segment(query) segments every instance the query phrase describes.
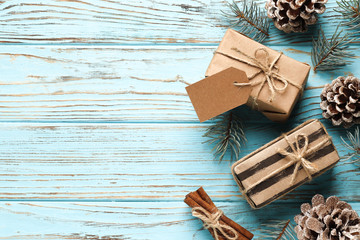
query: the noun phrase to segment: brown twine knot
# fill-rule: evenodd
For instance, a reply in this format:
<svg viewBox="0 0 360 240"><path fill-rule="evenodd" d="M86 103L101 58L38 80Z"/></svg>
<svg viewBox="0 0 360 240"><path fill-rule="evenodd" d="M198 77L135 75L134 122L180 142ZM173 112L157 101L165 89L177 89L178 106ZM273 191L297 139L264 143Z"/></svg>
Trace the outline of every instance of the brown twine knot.
<svg viewBox="0 0 360 240"><path fill-rule="evenodd" d="M327 135L326 138L314 146L310 148L309 145L309 141L307 135L303 133L300 133L295 136L296 147L290 141L287 135L283 134L284 138L290 147L292 152L287 151L281 148L277 149L277 152L286 157L290 160L289 162L271 172L271 173L264 176L256 182L246 188L241 191L244 196L254 187L268 179L275 176L296 163L295 167L290 184L292 185L294 184L299 171L299 167L302 166L311 182L313 174L319 171L316 165L312 163L306 158L312 154L319 150L323 147L329 142L331 142L331 137ZM304 138L304 145L301 149L299 141Z"/></svg>
<svg viewBox="0 0 360 240"><path fill-rule="evenodd" d="M291 161L296 164L295 167L292 177L291 182L291 184L294 184L296 178L298 173L299 167L302 166L306 173L309 180L310 182L312 179L312 174L316 173L318 170L316 166L305 158L306 156L310 154L308 151L309 142L308 137L304 134L299 134L295 136L296 148L293 143L290 142L287 135L283 135L285 139L291 148L293 152L289 152L284 149L278 149L278 153L279 153L287 157ZM302 149L299 145L299 141L304 138L304 145ZM327 141L325 143L325 140L321 146L317 146L316 150L323 146ZM312 147L311 152L314 152L314 149Z"/></svg>
<svg viewBox="0 0 360 240"><path fill-rule="evenodd" d="M203 226L206 230L207 229L211 228L213 231L215 240L219 240L218 230L226 239L232 240L236 240L238 238L238 234L236 230L228 225L219 223L220 218L223 214L224 213L220 210L212 214L203 208L201 207L194 207L192 210L192 214L193 216L198 218L204 222ZM226 230L232 234L230 235L224 231Z"/></svg>
<svg viewBox="0 0 360 240"><path fill-rule="evenodd" d="M277 92L283 92L287 88L289 84L293 85L301 91L303 90L302 86L297 83L287 79L278 73L279 69L275 65L283 54L282 51L270 64L270 54L266 48L258 48L255 52L254 57L249 55L237 48L233 47L231 49L247 57L251 61L247 61L219 51L214 52L227 57L231 59L248 65L259 69L260 70L251 76L247 76L250 81L262 72L265 76L263 79L246 83L234 83L234 85L241 87L248 86L252 86L261 85L257 93L254 98L255 105L262 90L266 83L269 87L271 94L269 97L268 101L271 102L273 101L275 97ZM265 53L265 61L261 61L258 55L261 51ZM280 82L284 85L281 87L276 86L275 81L276 80Z"/></svg>
<svg viewBox="0 0 360 240"><path fill-rule="evenodd" d="M266 83L269 87L271 94L268 100L269 102L273 101L277 92L282 92L288 87L289 83L294 86L301 90L302 86L292 81L287 79L278 73L278 69L275 65L283 54L282 51L270 64L270 54L266 48L258 48L255 52L254 57L249 55L237 48L230 48L233 50L243 55L252 61L250 62L239 59L235 59L241 62L246 64L260 69L260 71L247 78L250 80L254 78L262 72L265 76L263 79L246 83L235 83L233 84L240 87L245 86L255 86L260 84L260 87L255 97L254 98L254 102L256 102L262 90ZM263 63L258 55L261 51L265 53L265 60ZM280 82L284 85L280 87L275 84L275 80Z"/></svg>

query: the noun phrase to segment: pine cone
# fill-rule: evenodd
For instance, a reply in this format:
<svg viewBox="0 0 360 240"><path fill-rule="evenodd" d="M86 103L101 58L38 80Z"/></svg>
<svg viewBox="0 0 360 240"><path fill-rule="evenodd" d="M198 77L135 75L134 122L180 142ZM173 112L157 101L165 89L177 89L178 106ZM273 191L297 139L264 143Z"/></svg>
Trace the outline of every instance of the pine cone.
<svg viewBox="0 0 360 240"><path fill-rule="evenodd" d="M326 8L325 5L328 0L268 0L265 7L267 10L267 14L269 18L273 19L275 25L278 29L283 31L287 33L294 32L303 32L307 31L308 25L314 25L317 21L317 14L321 14L325 12Z"/></svg>
<svg viewBox="0 0 360 240"><path fill-rule="evenodd" d="M349 204L343 201L339 201L339 197L331 196L325 200L323 196L317 193L312 199L312 205L305 203L301 205L301 210L302 214L295 216L294 221L298 224L295 228L295 231L299 240L360 240L360 219L357 213L353 210Z"/></svg>
<svg viewBox="0 0 360 240"><path fill-rule="evenodd" d="M357 77L350 76L346 77L338 77L337 79L333 80L331 84L326 84L320 96L321 100L320 106L323 111L323 117L327 119L331 119L334 126L342 125L346 128L350 127L354 124L360 123L360 103L358 100L360 97L360 81Z"/></svg>

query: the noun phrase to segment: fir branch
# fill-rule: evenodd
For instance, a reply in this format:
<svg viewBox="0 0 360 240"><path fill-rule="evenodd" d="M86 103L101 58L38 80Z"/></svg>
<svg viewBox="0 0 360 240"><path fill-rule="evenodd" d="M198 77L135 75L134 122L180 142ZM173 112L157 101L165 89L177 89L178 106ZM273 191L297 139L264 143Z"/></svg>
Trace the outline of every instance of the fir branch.
<svg viewBox="0 0 360 240"><path fill-rule="evenodd" d="M347 160L352 159L351 162L353 163L360 162L360 131L359 127L357 127L354 132L354 134L349 131L347 131L347 140L343 140L345 139L341 137L344 146L351 151L346 159Z"/></svg>
<svg viewBox="0 0 360 240"><path fill-rule="evenodd" d="M294 230L294 226L291 222L290 220L285 221L283 220L272 220L265 224L261 224L261 227L260 234L258 234L256 239L261 240L268 239L275 240L273 239L280 240L297 240L297 236L295 231Z"/></svg>
<svg viewBox="0 0 360 240"><path fill-rule="evenodd" d="M259 42L264 41L269 35L269 19L266 15L266 11L261 8L252 0L241 0L241 6L234 1L231 3L227 3L232 13L227 13L223 12L228 19L231 24L231 27L237 27L237 30L247 36Z"/></svg>
<svg viewBox="0 0 360 240"><path fill-rule="evenodd" d="M339 7L338 9L335 9L335 11L341 14L342 14L343 18L349 21L345 23L342 24L349 27L351 28L349 29L355 29L360 27L360 0L339 0L341 1L337 1L337 3Z"/></svg>
<svg viewBox="0 0 360 240"><path fill-rule="evenodd" d="M234 110L214 118L215 123L208 128L203 136L208 138L210 138L203 143L215 144L212 150L215 159L219 158L219 161L222 161L226 153L229 152L231 153L231 160L235 160L239 159L239 155L241 150L241 145L245 143L246 139L242 124L240 119L234 111Z"/></svg>
<svg viewBox="0 0 360 240"><path fill-rule="evenodd" d="M350 51L349 46L355 39L350 36L353 36L349 33L342 34L343 32L341 29L339 32L339 25L333 35L330 39L326 38L324 31L320 28L319 32L319 36L317 39L313 39L313 45L312 49L311 54L312 63L314 67L314 71L319 70L330 70L339 69L340 67L352 62L349 58L351 58L355 55Z"/></svg>

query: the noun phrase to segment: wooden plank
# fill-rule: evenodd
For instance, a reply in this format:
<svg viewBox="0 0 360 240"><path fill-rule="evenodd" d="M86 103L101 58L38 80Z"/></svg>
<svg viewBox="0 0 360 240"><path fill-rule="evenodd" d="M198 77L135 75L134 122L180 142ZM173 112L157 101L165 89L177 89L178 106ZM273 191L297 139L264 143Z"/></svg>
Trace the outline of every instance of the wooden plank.
<svg viewBox="0 0 360 240"><path fill-rule="evenodd" d="M230 173L230 161L225 161L220 164L212 160L211 147L201 143L205 140L202 136L207 124L102 124L22 123L8 123L0 125L0 199L45 200L94 200L137 201L146 199L153 201L181 200L190 189L205 186L214 200L227 201L242 201L237 186ZM342 163L332 170L310 183L299 188L291 194L287 195L283 201L295 201L308 199L315 193L319 192L328 195L335 194L350 201L360 201L359 174L355 165ZM246 130L248 142L241 155L247 154L293 127L295 123L287 125L268 124L261 127L257 124L248 123ZM344 130L327 126L342 156L348 152L341 144L340 136L344 134Z"/></svg>
<svg viewBox="0 0 360 240"><path fill-rule="evenodd" d="M192 83L202 79L213 54L215 47L184 47L180 46L136 47L97 46L83 47L61 46L36 46L26 47L14 45L10 46L0 46L0 69L2 73L0 80L0 121L89 122L199 122L185 90L186 82ZM319 96L323 85L330 82L334 77L351 73L360 76L360 70L356 67L360 60L356 59L354 64L339 71L311 73L307 87L303 97L293 115L293 120L299 123L310 116L321 117L321 111L319 107ZM288 55L298 60L310 63L309 48L305 47L289 48L275 47L275 49L284 51ZM247 119L252 121L269 122L256 112L246 111Z"/></svg>
<svg viewBox="0 0 360 240"><path fill-rule="evenodd" d="M194 82L202 78L213 52L226 29L226 24L219 12L225 8L225 1L181 0L175 2L146 0L134 1L95 0L90 2L74 0L54 0L45 2L31 1L1 1L0 64L2 75L0 79L0 159L0 239L170 239L190 239L201 227L200 222L192 217L189 209L182 201L184 195L200 186L204 187L227 215L258 234L261 223L268 223L274 219L287 219L299 212L299 204L309 200L313 194L337 195L351 202L356 210L360 211L359 171L356 165L340 163L334 169L260 211L251 210L245 200L241 199L238 189L230 174L230 161L219 163L212 161L211 146L204 145L202 135L209 123L199 124L194 111L184 89L184 82ZM354 65L336 72L311 74L307 90L289 122L283 125L272 123L257 113L243 109L248 143L241 155L247 154L306 119L322 117L318 106L321 87L339 74L352 73L359 76L358 59ZM310 62L309 54L311 37L316 34L317 26L307 33L286 35L271 27L272 36L266 43L301 61ZM321 19L327 34L332 33L336 24L340 21L333 11L336 6L335 1L331 1L327 12ZM340 136L344 136L345 130L332 127L325 122L342 156L348 152L341 144ZM196 239L208 239L207 230L196 234Z"/></svg>
<svg viewBox="0 0 360 240"><path fill-rule="evenodd" d="M202 0L155 1L147 0L140 2L133 0L125 1L99 0L88 1L72 0L63 1L53 0L44 2L23 0L24 1L1 1L1 14L0 18L2 28L0 38L0 42L5 43L45 44L62 43L74 43L127 44L169 44L218 44L229 24L220 11L229 11L225 1L219 0L214 1ZM302 44L309 44L313 35L317 33L319 25L310 28L309 32L302 34L286 34L278 30L271 24L270 37L266 43L271 44L285 45ZM329 1L326 13L320 17L320 23L328 34L332 33L335 27L341 20L340 16L334 10L337 6L336 1ZM259 5L263 7L264 1L258 0Z"/></svg>
<svg viewBox="0 0 360 240"><path fill-rule="evenodd" d="M111 203L101 202L0 202L0 213L2 218L7 220L0 223L1 234L0 239L89 239L98 240L102 239L123 240L168 239L169 235L173 240L194 239L210 239L210 234L205 230L201 229L201 221L191 216L190 208L181 202L115 202ZM300 213L300 202L293 204L274 204L270 207L256 211L243 204L224 202L214 202L218 207L222 209L227 216L233 219L255 234L255 239L274 239L272 238L260 237L265 227L259 224L271 225L276 220L287 220ZM352 207L359 212L360 203L351 203Z"/></svg>

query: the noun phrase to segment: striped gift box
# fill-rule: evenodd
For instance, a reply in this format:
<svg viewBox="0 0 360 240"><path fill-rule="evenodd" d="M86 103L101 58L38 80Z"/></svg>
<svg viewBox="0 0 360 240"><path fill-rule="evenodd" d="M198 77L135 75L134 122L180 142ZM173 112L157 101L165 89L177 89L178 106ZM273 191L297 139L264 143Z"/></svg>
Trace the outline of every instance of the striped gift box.
<svg viewBox="0 0 360 240"><path fill-rule="evenodd" d="M235 180L239 186L241 191L253 209L261 208L315 177L323 173L334 166L340 159L336 149L332 142L331 138L324 127L319 120L309 120L287 133L272 141L233 164L232 171Z"/></svg>

